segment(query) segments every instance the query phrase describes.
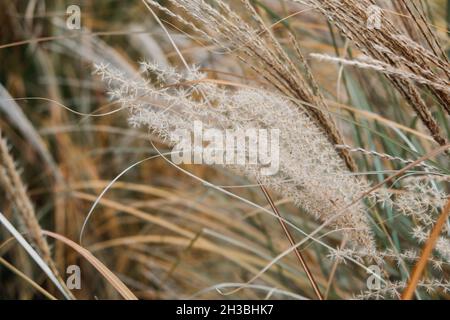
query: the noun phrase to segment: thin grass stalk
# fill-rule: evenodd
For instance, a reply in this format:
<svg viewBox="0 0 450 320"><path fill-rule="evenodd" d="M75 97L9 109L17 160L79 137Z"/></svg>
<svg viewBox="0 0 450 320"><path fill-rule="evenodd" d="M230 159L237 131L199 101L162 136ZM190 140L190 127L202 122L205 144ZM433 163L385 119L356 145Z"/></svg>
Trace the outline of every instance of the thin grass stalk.
<svg viewBox="0 0 450 320"><path fill-rule="evenodd" d="M319 300L323 300L323 297L313 275L310 270L305 260L298 247L295 247L295 241L285 223L283 219L278 219L283 231L288 239L291 246L296 248L294 250L296 256L305 272L312 287L314 292ZM278 217L282 217L278 209L272 199L268 191L261 182L258 182L263 193L266 199L270 205L273 211Z"/></svg>

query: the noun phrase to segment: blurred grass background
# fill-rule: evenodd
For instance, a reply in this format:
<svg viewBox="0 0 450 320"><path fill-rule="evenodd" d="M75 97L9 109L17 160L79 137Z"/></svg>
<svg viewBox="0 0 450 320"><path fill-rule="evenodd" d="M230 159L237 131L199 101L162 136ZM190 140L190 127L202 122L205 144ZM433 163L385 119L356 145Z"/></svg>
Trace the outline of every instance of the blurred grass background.
<svg viewBox="0 0 450 320"><path fill-rule="evenodd" d="M84 218L101 190L122 171L134 163L155 154L148 141L149 133L128 127L126 110L103 116L83 116L67 110L94 115L114 110L120 106L110 103L103 86L92 74L92 63L104 61L127 70L135 70L141 60L158 61L181 66L172 46L141 1L102 0L98 1L62 1L19 0L0 2L0 82L3 101L0 111L0 128L10 143L35 206L41 226L77 241ZM204 289L223 283L245 283L275 256L290 247L280 227L274 219L191 179L158 158L142 163L128 171L104 196L89 223L82 242L133 290L139 298L156 299L188 297ZM436 147L415 115L383 76L371 71L338 67L311 60L312 69L333 109L334 115L349 145L413 160ZM244 289L231 296L224 296L212 289L200 294L201 298L290 298L270 289L275 288L305 297L313 297L308 281L293 255L288 255L255 282L261 287ZM250 84L255 75L232 57L218 54L175 27L183 28L168 17L160 14L188 62L199 64L211 77ZM287 28L295 33L306 52L342 53L348 48L336 28L315 12L307 12L286 20L275 27L275 33L282 43L287 37ZM54 249L56 263L64 276L67 265L80 264L82 272L82 289L74 294L80 298L118 298L116 291L76 252L60 243L50 241ZM370 214L380 246L404 249L411 245L410 222L391 211L372 204ZM29 277L57 296L56 291L19 245L9 240L9 234L0 229L0 255ZM366 271L349 264L339 266L330 289L330 298L349 298L365 287ZM0 298L40 299L44 297L4 265L0 265ZM302 250L321 288L325 291L334 262L327 258L327 249L309 242ZM359 169L372 182L383 181L392 170L401 169L403 164L355 153ZM297 11L299 7L283 0L252 1L264 19L271 24ZM449 53L447 25L450 17L448 1L424 1L442 42ZM252 183L220 169L195 166L185 166L197 175L218 185L237 186ZM275 199L283 215L307 232L313 230L319 225L281 196ZM66 30L66 9L69 4L80 5L83 30ZM228 189L263 206L268 206L259 187L250 187ZM0 192L0 210L12 221L18 222L13 210ZM433 112L449 137L449 120L438 107ZM337 233L326 237L331 247L338 247L341 239ZM449 173L448 163L442 156L435 165ZM392 268L392 279L405 279L405 273ZM348 55L358 55L358 51L350 47ZM230 2L239 9L238 1ZM19 100L9 100L7 94Z"/></svg>

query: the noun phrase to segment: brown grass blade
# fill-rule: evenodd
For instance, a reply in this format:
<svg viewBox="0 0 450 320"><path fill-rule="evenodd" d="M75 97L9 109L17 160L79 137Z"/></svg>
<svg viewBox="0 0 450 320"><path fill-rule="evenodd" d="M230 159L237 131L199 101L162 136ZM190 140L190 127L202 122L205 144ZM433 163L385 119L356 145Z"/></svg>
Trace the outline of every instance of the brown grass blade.
<svg viewBox="0 0 450 320"><path fill-rule="evenodd" d="M310 270L307 264L298 247L297 246L294 250L296 256L305 272L312 287L316 295L319 300L323 300L323 297L313 275ZM264 194L272 209L277 216L281 218L281 215L274 203L269 193L263 184L262 185L259 181L260 187ZM284 232L290 243L290 245L294 247L296 243L286 225L284 221L280 219L278 219Z"/></svg>
<svg viewBox="0 0 450 320"><path fill-rule="evenodd" d="M416 288L422 276L424 270L428 262L428 260L437 242L439 236L449 216L450 212L450 198L442 211L439 218L436 223L426 243L420 258L415 266L411 276L408 284L405 290L402 295L402 300L411 300L413 297Z"/></svg>
<svg viewBox="0 0 450 320"><path fill-rule="evenodd" d="M91 263L105 278L120 294L124 299L129 300L139 300L124 283L112 272L99 260L86 249L82 247L73 241L61 235L48 231L43 231L43 235L44 234L60 241L61 241L75 250Z"/></svg>

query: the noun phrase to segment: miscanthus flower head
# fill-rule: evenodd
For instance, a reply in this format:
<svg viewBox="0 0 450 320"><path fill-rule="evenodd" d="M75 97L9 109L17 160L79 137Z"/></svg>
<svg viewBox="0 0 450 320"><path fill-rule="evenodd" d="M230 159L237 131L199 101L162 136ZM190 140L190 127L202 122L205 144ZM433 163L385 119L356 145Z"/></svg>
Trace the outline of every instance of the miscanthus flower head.
<svg viewBox="0 0 450 320"><path fill-rule="evenodd" d="M343 211L368 188L366 183L351 174L331 143L305 113L283 96L261 89L246 88L232 89L226 88L208 80L195 66L184 72L176 72L172 69L166 70L150 63L143 63L141 69L145 72L135 79L126 78L118 71L102 65L96 67L96 71L109 86L112 97L120 101L129 111L130 125L147 128L171 145L175 144L172 133L176 130L192 130L193 121L202 121L204 128L216 128L224 130L267 129L278 129L280 134L279 141L279 171L272 175L261 175L261 165L227 166L252 179L258 179L264 184L284 196L291 198L296 205L320 221L325 222L340 211L340 215L329 224L346 235L353 244L373 248L374 244L371 232L366 218L364 206L360 201ZM153 81L142 76L146 71Z"/></svg>

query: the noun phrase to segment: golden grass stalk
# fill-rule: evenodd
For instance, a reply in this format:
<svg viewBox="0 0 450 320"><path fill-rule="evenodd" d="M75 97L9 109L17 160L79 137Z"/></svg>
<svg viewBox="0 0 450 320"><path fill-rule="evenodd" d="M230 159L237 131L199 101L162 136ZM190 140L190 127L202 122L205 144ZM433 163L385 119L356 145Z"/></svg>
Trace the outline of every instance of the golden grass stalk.
<svg viewBox="0 0 450 320"><path fill-rule="evenodd" d="M0 133L0 186L4 191L6 195L13 204L17 211L23 224L25 232L32 244L33 244L58 280L64 286L64 282L59 273L55 263L52 258L49 246L43 234L31 201L26 192L26 188L21 179L7 145L6 140L1 137L1 131ZM71 296L70 292L66 290L70 297Z"/></svg>
<svg viewBox="0 0 450 320"><path fill-rule="evenodd" d="M412 0L408 2L402 1L403 8L413 14L413 18L408 24L407 31L397 28L385 15L381 16L381 28L368 28L367 22L370 17L370 12L369 8L374 6L376 2L369 0L350 0L346 1L334 0L292 0L295 2L317 7L336 27L366 55L389 66L394 69L401 70L406 70L411 73L417 78L432 81L439 78L450 80L450 64L439 43L436 36L429 27L425 28L419 23L418 17L424 21L422 9L414 5ZM433 115L430 108L421 96L420 89L411 79L407 79L402 75L392 73L386 75L393 85L397 89L423 122L430 132L436 142L443 146L448 142L437 121ZM444 110L449 114L450 96L447 90L426 84L425 86L436 99ZM426 39L425 43L419 39L415 39L411 37L412 30Z"/></svg>
<svg viewBox="0 0 450 320"><path fill-rule="evenodd" d="M415 266L411 276L408 284L405 290L402 295L402 300L411 300L413 296L420 279L421 279L424 270L428 262L432 252L445 225L447 221L450 214L450 198L441 213L439 218L436 223L425 245L423 251L419 260Z"/></svg>

